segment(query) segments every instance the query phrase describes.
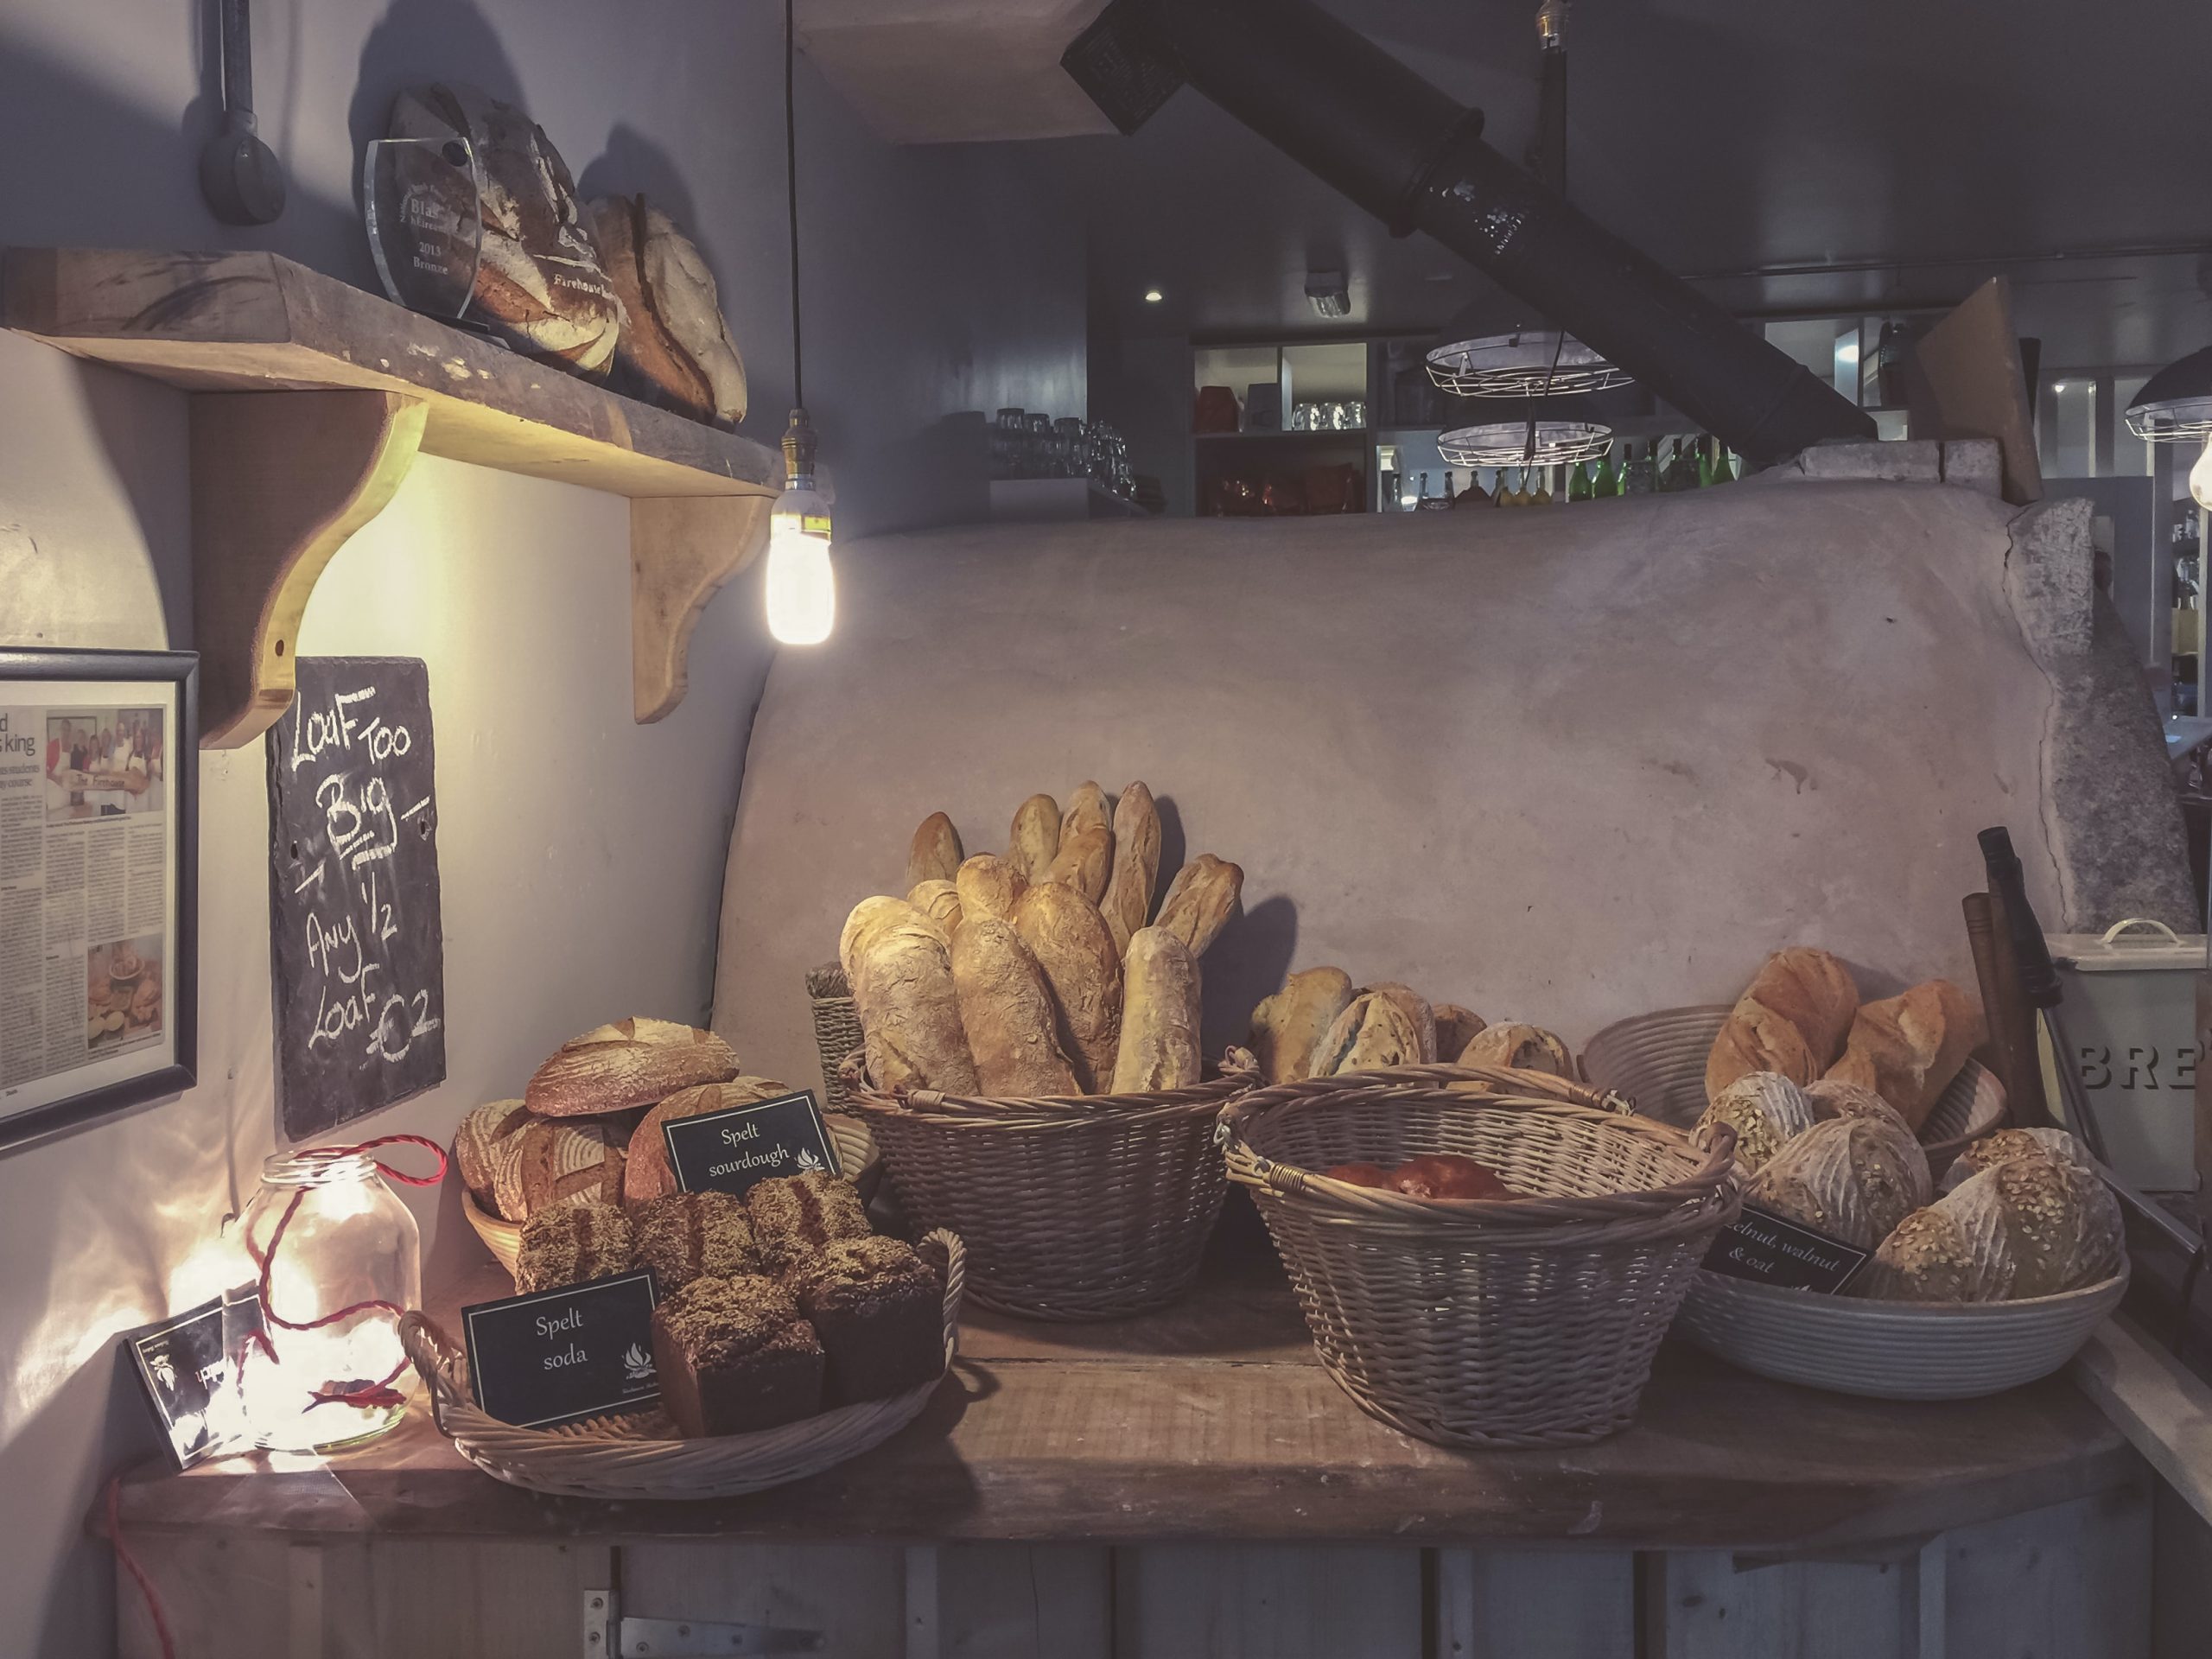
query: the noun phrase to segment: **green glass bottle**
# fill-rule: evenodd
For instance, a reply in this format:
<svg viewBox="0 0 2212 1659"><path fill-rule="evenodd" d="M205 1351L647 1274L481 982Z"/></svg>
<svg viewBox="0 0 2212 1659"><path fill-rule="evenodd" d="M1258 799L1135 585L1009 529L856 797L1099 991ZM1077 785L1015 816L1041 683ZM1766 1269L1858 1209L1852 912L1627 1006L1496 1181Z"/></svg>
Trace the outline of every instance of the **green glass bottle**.
<svg viewBox="0 0 2212 1659"><path fill-rule="evenodd" d="M1695 467L1694 480L1697 487L1709 487L1714 480L1713 466L1708 438L1700 438L1694 441Z"/></svg>
<svg viewBox="0 0 2212 1659"><path fill-rule="evenodd" d="M1712 481L1716 484L1723 484L1734 481L1736 477L1734 459L1724 442L1716 437L1713 440L1713 474Z"/></svg>
<svg viewBox="0 0 2212 1659"><path fill-rule="evenodd" d="M1586 459L1576 462L1569 476L1567 499L1571 502L1586 501L1593 498L1594 488L1589 460Z"/></svg>

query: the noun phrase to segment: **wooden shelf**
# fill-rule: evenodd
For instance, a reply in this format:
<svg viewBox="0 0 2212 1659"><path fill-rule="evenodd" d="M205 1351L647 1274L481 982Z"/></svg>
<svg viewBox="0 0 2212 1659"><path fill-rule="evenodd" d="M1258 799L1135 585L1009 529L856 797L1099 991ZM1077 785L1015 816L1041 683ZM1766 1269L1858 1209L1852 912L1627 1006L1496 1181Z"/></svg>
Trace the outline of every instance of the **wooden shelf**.
<svg viewBox="0 0 2212 1659"><path fill-rule="evenodd" d="M389 501L418 451L630 497L634 715L640 722L662 718L683 698L689 637L708 601L766 546L768 510L782 483L781 459L767 446L630 399L270 253L16 248L0 260L0 323L74 354L185 388L192 396L193 542L196 643L202 657L203 747L238 747L265 730L291 701L296 629L316 578L340 546Z"/></svg>

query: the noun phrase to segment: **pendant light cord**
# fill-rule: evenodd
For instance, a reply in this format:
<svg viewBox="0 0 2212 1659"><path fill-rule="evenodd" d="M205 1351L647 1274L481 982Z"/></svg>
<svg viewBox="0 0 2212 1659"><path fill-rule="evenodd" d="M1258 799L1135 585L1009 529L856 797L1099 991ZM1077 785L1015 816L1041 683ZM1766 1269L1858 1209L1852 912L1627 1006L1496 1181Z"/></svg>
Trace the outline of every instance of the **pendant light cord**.
<svg viewBox="0 0 2212 1659"><path fill-rule="evenodd" d="M790 243L792 370L793 375L792 402L795 408L804 408L800 338L799 242L798 207L797 190L795 107L793 92L795 49L794 0L785 0L785 49L784 83L786 135L787 195Z"/></svg>

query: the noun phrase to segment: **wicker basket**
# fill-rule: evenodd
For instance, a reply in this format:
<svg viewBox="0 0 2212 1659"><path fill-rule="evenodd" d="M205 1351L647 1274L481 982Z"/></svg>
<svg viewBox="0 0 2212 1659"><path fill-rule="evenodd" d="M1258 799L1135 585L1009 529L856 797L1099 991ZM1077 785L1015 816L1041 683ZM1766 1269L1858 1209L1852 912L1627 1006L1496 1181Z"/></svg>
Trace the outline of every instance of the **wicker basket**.
<svg viewBox="0 0 2212 1659"><path fill-rule="evenodd" d="M829 1116L825 1119L842 1171L855 1185L864 1202L872 1199L882 1179L881 1157L864 1124L848 1116ZM521 1243L522 1225L486 1213L465 1190L461 1195L465 1215L476 1234L511 1275L514 1273Z"/></svg>
<svg viewBox="0 0 2212 1659"><path fill-rule="evenodd" d="M601 1418L548 1430L518 1428L487 1416L474 1403L465 1357L424 1314L416 1310L403 1316L402 1344L429 1389L434 1421L467 1459L503 1482L543 1492L613 1499L698 1499L730 1497L766 1489L820 1472L882 1442L921 1414L942 1377L897 1395L825 1411L810 1418L755 1433L686 1440L659 1410ZM965 1270L962 1242L949 1233L931 1235L948 1254L943 1326L948 1367L955 1352Z"/></svg>
<svg viewBox="0 0 2212 1659"><path fill-rule="evenodd" d="M1622 1020L1592 1038L1580 1058L1581 1069L1592 1085L1610 1089L1634 1101L1637 1110L1679 1128L1693 1125L1707 1103L1704 1082L1707 1055L1731 1010L1728 1005L1713 1004L1668 1010ZM2000 1127L2005 1112L2005 1092L1994 1074L1971 1059L1942 1093L1919 1133L1934 1177L1938 1180L1963 1147Z"/></svg>
<svg viewBox="0 0 2212 1659"><path fill-rule="evenodd" d="M1220 1116L1229 1178L1249 1188L1288 1270L1324 1365L1363 1408L1402 1431L1438 1443L1484 1448L1590 1442L1631 1421L1656 1351L1713 1237L1741 1208L1728 1141L1703 1154L1679 1131L1630 1114L1590 1089L1545 1074L1472 1067L1422 1065L1256 1090L1227 1104ZM1438 1151L1474 1156L1530 1198L1510 1202L1429 1202L1336 1181L1315 1173L1345 1161L1389 1164ZM1494 1093L1449 1091L1452 1080L1487 1082Z"/></svg>
<svg viewBox="0 0 2212 1659"><path fill-rule="evenodd" d="M1931 1401L1985 1396L2038 1379L2064 1366L2120 1300L2128 1279L2124 1271L2101 1284L2053 1296L1994 1303L1929 1305L1875 1300L1764 1285L1699 1271L1676 1327L1708 1351L1758 1375L1847 1394L1891 1399Z"/></svg>
<svg viewBox="0 0 2212 1659"><path fill-rule="evenodd" d="M844 971L837 963L832 962L807 971L805 980L824 1088L824 1099L831 1109L843 1111L852 1109L842 1071L848 1057L863 1048L864 1033Z"/></svg>
<svg viewBox="0 0 2212 1659"><path fill-rule="evenodd" d="M1185 1293L1195 1276L1226 1191L1213 1141L1213 1116L1224 1102L1252 1086L1250 1058L1234 1052L1225 1075L1192 1088L1167 1092L1034 1099L988 1099L874 1088L859 1054L847 1061L848 1096L881 1147L891 1185L914 1224L958 1231L969 1249L970 1293L976 1303L1021 1317L1064 1322L1120 1318L1171 1302Z"/></svg>

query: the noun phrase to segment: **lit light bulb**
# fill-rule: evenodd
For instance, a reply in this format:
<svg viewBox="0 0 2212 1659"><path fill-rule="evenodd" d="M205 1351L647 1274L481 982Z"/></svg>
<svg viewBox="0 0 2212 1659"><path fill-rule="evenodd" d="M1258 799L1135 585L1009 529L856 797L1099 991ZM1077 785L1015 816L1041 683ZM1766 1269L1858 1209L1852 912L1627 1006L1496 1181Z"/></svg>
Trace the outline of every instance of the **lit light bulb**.
<svg viewBox="0 0 2212 1659"><path fill-rule="evenodd" d="M2212 512L2212 437L2208 437L2205 446L2190 474L2190 493L2199 506Z"/></svg>
<svg viewBox="0 0 2212 1659"><path fill-rule="evenodd" d="M765 585L767 622L772 637L782 645L814 645L825 640L832 631L836 613L835 578L830 555L830 519L828 504L814 487L815 435L804 409L794 410L783 444L788 483L772 510Z"/></svg>

